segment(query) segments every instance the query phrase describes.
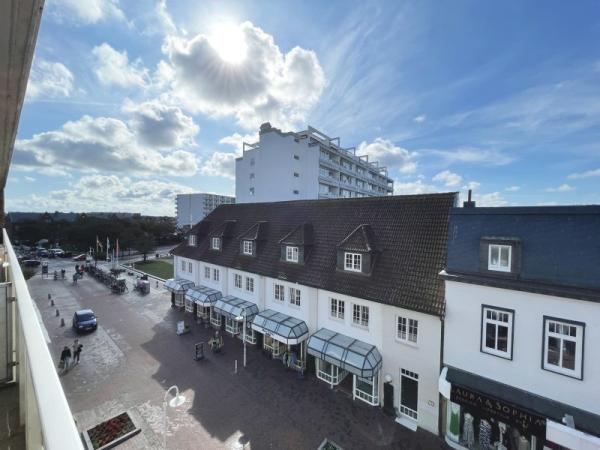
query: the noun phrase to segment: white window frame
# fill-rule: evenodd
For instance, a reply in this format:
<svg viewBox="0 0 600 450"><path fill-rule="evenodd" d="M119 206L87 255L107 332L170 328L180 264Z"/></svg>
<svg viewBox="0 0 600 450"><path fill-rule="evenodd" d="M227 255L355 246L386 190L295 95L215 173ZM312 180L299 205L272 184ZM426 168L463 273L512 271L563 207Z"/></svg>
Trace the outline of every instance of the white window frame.
<svg viewBox="0 0 600 450"><path fill-rule="evenodd" d="M214 250L220 250L220 238L218 237L213 237L211 241L211 248Z"/></svg>
<svg viewBox="0 0 600 450"><path fill-rule="evenodd" d="M403 368L401 368L400 380L399 399L399 409L401 414L409 419L414 421L418 421L418 410L414 410L402 404L402 375L417 382L417 405L418 407L419 375L416 373Z"/></svg>
<svg viewBox="0 0 600 450"><path fill-rule="evenodd" d="M274 284L274 300L278 301L279 302L285 302L285 286L280 284Z"/></svg>
<svg viewBox="0 0 600 450"><path fill-rule="evenodd" d="M379 383L380 375L379 377L379 370L373 377L367 378L363 378L353 375L353 387L354 397L365 402L370 405L375 406L379 405ZM359 383L361 382L366 384L371 387L370 391L366 391L359 388Z"/></svg>
<svg viewBox="0 0 600 450"><path fill-rule="evenodd" d="M291 287L289 289L289 301L290 305L300 307L301 305L301 290L297 288Z"/></svg>
<svg viewBox="0 0 600 450"><path fill-rule="evenodd" d="M585 325L584 323L544 316L543 359L543 369L560 374L579 379L583 379L583 352ZM563 367L563 341L575 342L575 364L574 369ZM559 339L559 345L558 366L548 362L549 342L550 338ZM574 330L577 336L571 336L570 334ZM565 335L565 330L570 333Z"/></svg>
<svg viewBox="0 0 600 450"><path fill-rule="evenodd" d="M212 325L216 327L220 327L222 323L222 315L219 313L213 308L211 310L210 317L210 321Z"/></svg>
<svg viewBox="0 0 600 450"><path fill-rule="evenodd" d="M188 262L188 269L189 273L193 273L193 266L192 262Z"/></svg>
<svg viewBox="0 0 600 450"><path fill-rule="evenodd" d="M295 246L286 246L286 261L290 262L294 262L297 263L299 259L299 247Z"/></svg>
<svg viewBox="0 0 600 450"><path fill-rule="evenodd" d="M219 269L213 268L213 279L215 282L219 282L220 280L220 273Z"/></svg>
<svg viewBox="0 0 600 450"><path fill-rule="evenodd" d="M512 246L503 244L489 244L488 251L488 270L495 271L506 272L510 272L511 270ZM508 250L508 265L504 267L501 263L502 260L501 255L504 250ZM498 264L493 264L492 258L492 254L493 250L498 250Z"/></svg>
<svg viewBox="0 0 600 450"><path fill-rule="evenodd" d="M191 246L196 246L196 235L192 234L191 234L189 235L188 236L188 245Z"/></svg>
<svg viewBox="0 0 600 450"><path fill-rule="evenodd" d="M368 306L357 304L353 304L353 315L352 320L354 325L365 328L368 328L369 324L369 315L370 311Z"/></svg>
<svg viewBox="0 0 600 450"><path fill-rule="evenodd" d="M396 316L396 340L405 343L412 345L418 345L418 338L419 340L418 331L418 326L419 320L404 316Z"/></svg>
<svg viewBox="0 0 600 450"><path fill-rule="evenodd" d="M335 298L330 298L330 317L335 319L344 320L345 314L345 301Z"/></svg>
<svg viewBox="0 0 600 450"><path fill-rule="evenodd" d="M254 278L252 277L246 277L246 291L252 293L254 292Z"/></svg>
<svg viewBox="0 0 600 450"><path fill-rule="evenodd" d="M182 272L186 272L186 262L187 261L183 260L181 262L181 270Z"/></svg>
<svg viewBox="0 0 600 450"><path fill-rule="evenodd" d="M253 253L253 242L250 240L243 240L242 247L243 245L243 254L248 255L252 255Z"/></svg>
<svg viewBox="0 0 600 450"><path fill-rule="evenodd" d="M237 289L241 290L243 285L243 280L242 275L235 273L234 276L234 287Z"/></svg>
<svg viewBox="0 0 600 450"><path fill-rule="evenodd" d="M315 358L316 363L315 366L316 374L317 378L322 380L328 383L333 386L338 385L345 378L348 373L334 364L328 362L319 358Z"/></svg>
<svg viewBox="0 0 600 450"><path fill-rule="evenodd" d="M346 271L361 272L362 270L362 257L363 255L359 253L345 252L344 255L344 268Z"/></svg>
<svg viewBox="0 0 600 450"><path fill-rule="evenodd" d="M210 267L206 266L204 268L204 278L210 280L211 276L211 272Z"/></svg>
<svg viewBox="0 0 600 450"><path fill-rule="evenodd" d="M494 306L483 305L482 310L481 341L481 352L501 357L508 359L512 359L512 355L514 311L503 308L493 307ZM507 340L507 352L498 349L498 327L508 327ZM493 348L487 346L487 324L494 326L496 331L495 338L495 347Z"/></svg>

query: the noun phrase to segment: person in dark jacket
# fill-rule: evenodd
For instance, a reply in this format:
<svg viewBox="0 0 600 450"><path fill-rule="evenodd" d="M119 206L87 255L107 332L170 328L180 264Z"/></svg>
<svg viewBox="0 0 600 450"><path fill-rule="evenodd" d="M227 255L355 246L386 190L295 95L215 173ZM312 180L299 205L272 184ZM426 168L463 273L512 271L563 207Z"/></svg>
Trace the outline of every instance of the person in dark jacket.
<svg viewBox="0 0 600 450"><path fill-rule="evenodd" d="M70 363L72 355L71 351L68 346L64 346L64 347L61 354L60 359L61 364L64 370L68 370Z"/></svg>

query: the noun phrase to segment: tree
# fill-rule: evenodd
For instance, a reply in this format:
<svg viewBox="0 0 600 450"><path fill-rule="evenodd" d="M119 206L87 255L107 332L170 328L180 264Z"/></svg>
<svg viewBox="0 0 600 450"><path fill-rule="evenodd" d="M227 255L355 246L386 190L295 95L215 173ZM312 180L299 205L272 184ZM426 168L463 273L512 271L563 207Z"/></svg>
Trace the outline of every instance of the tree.
<svg viewBox="0 0 600 450"><path fill-rule="evenodd" d="M153 236L149 233L145 232L141 232L132 242L132 248L143 254L143 261L146 262L147 257L147 253L151 252L155 246L155 241Z"/></svg>

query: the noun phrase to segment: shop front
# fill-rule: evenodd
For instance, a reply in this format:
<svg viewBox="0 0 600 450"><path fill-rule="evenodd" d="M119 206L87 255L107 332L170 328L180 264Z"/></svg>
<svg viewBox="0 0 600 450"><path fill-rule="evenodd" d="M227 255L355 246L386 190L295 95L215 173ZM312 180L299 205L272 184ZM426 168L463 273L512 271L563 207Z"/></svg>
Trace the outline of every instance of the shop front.
<svg viewBox="0 0 600 450"><path fill-rule="evenodd" d="M209 322L212 308L216 301L223 297L220 291L200 285L188 289L185 294L185 308L186 312L192 313L201 321L205 323Z"/></svg>
<svg viewBox="0 0 600 450"><path fill-rule="evenodd" d="M309 338L307 346L307 353L315 357L316 377L328 383L333 387L340 384L350 375L352 376L352 391L353 399L359 399L371 405L379 405L380 379L380 372L382 361L381 355L375 346L342 334L323 328Z"/></svg>
<svg viewBox="0 0 600 450"><path fill-rule="evenodd" d="M216 327L220 328L225 322L225 331L243 340L244 338L247 343L252 344L256 344L256 335L251 325L254 318L258 312L258 306L254 303L239 298L234 296L226 296L217 300L212 308L211 315L211 324Z"/></svg>
<svg viewBox="0 0 600 450"><path fill-rule="evenodd" d="M171 292L171 303L173 307L183 308L185 303L185 298L184 298L186 291L195 285L194 281L179 278L175 279L167 279L164 285L165 289Z"/></svg>
<svg viewBox="0 0 600 450"><path fill-rule="evenodd" d="M263 349L272 355L273 358L282 359L287 366L300 371L304 371L306 360L306 341L308 338L308 328L305 322L301 320L281 313L273 310L265 310L256 315L252 322L252 327L254 331L263 334Z"/></svg>

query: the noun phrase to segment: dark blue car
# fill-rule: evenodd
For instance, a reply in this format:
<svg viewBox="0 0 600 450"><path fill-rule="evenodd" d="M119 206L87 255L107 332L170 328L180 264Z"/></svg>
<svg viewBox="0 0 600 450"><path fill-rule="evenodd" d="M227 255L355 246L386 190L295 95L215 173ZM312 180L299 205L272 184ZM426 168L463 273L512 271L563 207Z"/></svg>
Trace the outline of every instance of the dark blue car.
<svg viewBox="0 0 600 450"><path fill-rule="evenodd" d="M75 312L73 317L73 321L72 325L74 330L78 333L89 331L93 331L97 329L97 319L94 313L91 309L85 309Z"/></svg>

